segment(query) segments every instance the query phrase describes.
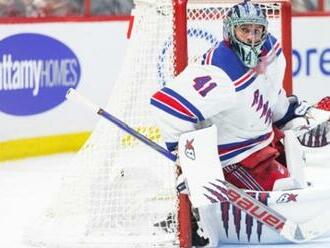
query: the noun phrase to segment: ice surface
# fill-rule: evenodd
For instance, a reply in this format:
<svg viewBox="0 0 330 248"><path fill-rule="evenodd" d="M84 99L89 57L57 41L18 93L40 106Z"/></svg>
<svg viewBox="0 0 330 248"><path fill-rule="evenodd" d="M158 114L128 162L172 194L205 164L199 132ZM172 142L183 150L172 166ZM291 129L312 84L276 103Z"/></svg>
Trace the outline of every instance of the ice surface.
<svg viewBox="0 0 330 248"><path fill-rule="evenodd" d="M24 228L40 213L43 208L49 204L50 198L59 186L61 176L67 166L73 154L64 154L60 155L55 155L0 163L0 248L28 248L21 241ZM310 243L295 245L297 244L275 245L246 246L240 245L222 245L221 247L231 248L244 247L278 247L282 248L295 247L317 248L330 247L330 238L314 241ZM328 180L329 173L324 173L325 177L314 180L323 183L329 183ZM315 168L307 173L312 177L320 176L317 172L320 168Z"/></svg>

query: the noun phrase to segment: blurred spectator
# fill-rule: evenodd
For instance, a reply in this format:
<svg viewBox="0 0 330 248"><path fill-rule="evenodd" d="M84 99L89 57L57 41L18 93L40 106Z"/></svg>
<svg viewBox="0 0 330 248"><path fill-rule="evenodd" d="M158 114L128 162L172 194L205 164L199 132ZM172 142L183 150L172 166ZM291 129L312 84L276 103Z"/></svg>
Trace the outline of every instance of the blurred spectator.
<svg viewBox="0 0 330 248"><path fill-rule="evenodd" d="M133 7L133 0L91 0L91 15L130 15L131 10Z"/></svg>
<svg viewBox="0 0 330 248"><path fill-rule="evenodd" d="M3 16L24 16L25 14L25 7L24 3L20 0L1 0L0 3L0 15Z"/></svg>
<svg viewBox="0 0 330 248"><path fill-rule="evenodd" d="M299 12L314 11L318 9L318 0L292 0L292 10L295 12Z"/></svg>
<svg viewBox="0 0 330 248"><path fill-rule="evenodd" d="M83 15L84 0L0 0L0 16L9 16L13 17L17 16L34 17L57 16L64 16Z"/></svg>
<svg viewBox="0 0 330 248"><path fill-rule="evenodd" d="M72 16L83 15L83 4L84 0L22 0L25 1L32 1L34 6L38 9L38 16L44 17L47 16Z"/></svg>
<svg viewBox="0 0 330 248"><path fill-rule="evenodd" d="M85 0L0 0L0 16L4 17L9 16L14 17L19 16L34 17L57 16L83 16L84 14ZM106 16L111 15L129 15L134 5L132 0L90 0L90 15L102 15ZM322 6L319 6L319 0L291 0L293 12L302 12L319 10ZM324 5L323 6L326 11L330 11L330 0L324 0Z"/></svg>
<svg viewBox="0 0 330 248"><path fill-rule="evenodd" d="M34 0L21 0L21 1L24 5L24 13L23 15L27 17L36 17L40 16L39 9L37 5L36 5Z"/></svg>
<svg viewBox="0 0 330 248"><path fill-rule="evenodd" d="M0 16L9 16L13 17L18 16L35 17L58 16L80 16L84 15L84 4L85 0L0 0ZM133 0L90 0L90 11L91 15L130 15L131 10L133 7Z"/></svg>
<svg viewBox="0 0 330 248"><path fill-rule="evenodd" d="M325 0L325 9L326 11L330 11L330 0Z"/></svg>

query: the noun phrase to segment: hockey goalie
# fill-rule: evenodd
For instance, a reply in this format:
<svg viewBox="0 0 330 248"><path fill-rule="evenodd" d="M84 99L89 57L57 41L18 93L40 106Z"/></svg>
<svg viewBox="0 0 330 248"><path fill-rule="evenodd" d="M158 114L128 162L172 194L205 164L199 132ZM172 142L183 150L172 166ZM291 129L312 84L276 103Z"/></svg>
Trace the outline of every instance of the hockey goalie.
<svg viewBox="0 0 330 248"><path fill-rule="evenodd" d="M309 240L308 233L317 226L322 226L322 234L330 225L323 220L319 224L314 217L325 211L324 204L330 204L330 196L324 193L330 190L313 188L305 177L304 168L310 164L321 163L314 154L329 155L330 147L329 98L325 98L317 105L311 105L295 96L288 96L282 87L286 62L279 42L268 30L268 23L266 15L260 7L248 1L232 6L223 23L223 41L219 42L204 55L201 63L191 64L180 74L152 96L151 103L155 110L156 116L167 146L170 151L178 151L179 165L184 173L180 176L184 182L194 208L199 211L194 218L200 220L199 224L204 233L203 245L215 247L222 242L259 244L260 243L278 243L292 241L297 242ZM302 224L295 231L299 229L301 236L297 234L291 239L281 228L272 228L260 219L268 212L256 212L256 205L251 205L255 211L248 212L240 206L232 204L234 197L228 201L223 179L238 188L238 192L249 191L250 195L265 206L270 207L285 216L284 220ZM304 211L308 205L309 212Z"/></svg>

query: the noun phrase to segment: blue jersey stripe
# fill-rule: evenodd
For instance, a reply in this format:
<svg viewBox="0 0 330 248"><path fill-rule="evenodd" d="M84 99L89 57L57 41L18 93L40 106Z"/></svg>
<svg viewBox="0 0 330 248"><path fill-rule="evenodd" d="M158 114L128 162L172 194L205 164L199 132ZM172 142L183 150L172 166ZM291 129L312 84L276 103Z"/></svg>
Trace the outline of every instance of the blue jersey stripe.
<svg viewBox="0 0 330 248"><path fill-rule="evenodd" d="M230 78L234 82L238 80L246 74L250 70L242 62L234 51L234 50L230 48L230 44L228 42L222 41L213 48L214 50L211 49L205 54L203 56L202 64L210 64L218 67L222 69ZM279 45L275 37L270 34L268 34L262 48L263 52L266 55L272 51L276 48L276 55L278 56L281 54L282 50ZM253 83L257 76L254 77L241 84L237 87L236 86L236 91L240 91L245 89ZM209 52L213 52L211 58L208 58Z"/></svg>
<svg viewBox="0 0 330 248"><path fill-rule="evenodd" d="M223 155L219 155L221 161L224 161L232 158L238 155L239 154L244 152L254 147L255 145L251 146L250 146L242 148L238 150L236 150L233 152Z"/></svg>
<svg viewBox="0 0 330 248"><path fill-rule="evenodd" d="M245 67L235 52L231 49L227 43L223 41L217 46L213 52L213 54L211 60L211 64L220 68L229 76L232 81L236 81L238 79L243 75L248 72L249 68Z"/></svg>
<svg viewBox="0 0 330 248"><path fill-rule="evenodd" d="M153 99L151 99L150 103L154 106L174 116L183 120L188 121L193 123L197 123L198 120L195 118L190 117L186 115L184 115L179 112L175 111L175 110L170 108L161 102L157 101Z"/></svg>
<svg viewBox="0 0 330 248"><path fill-rule="evenodd" d="M257 145L271 137L272 132L265 134L258 137L254 139L247 140L242 142L238 142L222 145L218 145L219 157L221 161L224 161L232 158L248 150L253 148Z"/></svg>
<svg viewBox="0 0 330 248"><path fill-rule="evenodd" d="M202 121L205 120L205 119L202 114L196 107L183 97L171 89L166 87L165 87L161 90L164 92L170 95L176 99L185 106L195 115L198 120L198 121Z"/></svg>
<svg viewBox="0 0 330 248"><path fill-rule="evenodd" d="M278 56L281 54L282 50L283 49L279 49L276 54Z"/></svg>
<svg viewBox="0 0 330 248"><path fill-rule="evenodd" d="M244 147L248 145L250 145L254 143L257 143L261 141L265 140L271 136L272 132L270 132L253 139L251 139L240 142L228 143L229 144L219 145L218 148L221 149L231 149L237 147Z"/></svg>
<svg viewBox="0 0 330 248"><path fill-rule="evenodd" d="M240 91L244 89L253 83L257 77L258 76L255 76L249 79L249 80L237 87L235 89L236 92Z"/></svg>

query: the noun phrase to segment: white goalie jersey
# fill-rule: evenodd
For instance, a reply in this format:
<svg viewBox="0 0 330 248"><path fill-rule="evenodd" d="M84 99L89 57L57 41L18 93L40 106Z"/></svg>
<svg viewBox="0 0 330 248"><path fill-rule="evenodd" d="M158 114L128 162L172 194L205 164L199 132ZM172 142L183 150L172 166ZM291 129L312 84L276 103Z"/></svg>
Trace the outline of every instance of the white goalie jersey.
<svg viewBox="0 0 330 248"><path fill-rule="evenodd" d="M156 107L156 116L167 146L169 150L173 150L177 145L180 134L213 124L217 125L218 133L218 147L219 157L223 166L239 162L256 151L268 145L273 139L272 123L281 119L285 116L289 106L289 102L282 87L285 67L285 60L280 46L274 37L269 36L263 47L263 54L262 61L258 67L252 69L245 67L234 52L228 47L226 43L222 42L203 56L202 64L189 65L184 71L152 96L151 104Z"/></svg>

